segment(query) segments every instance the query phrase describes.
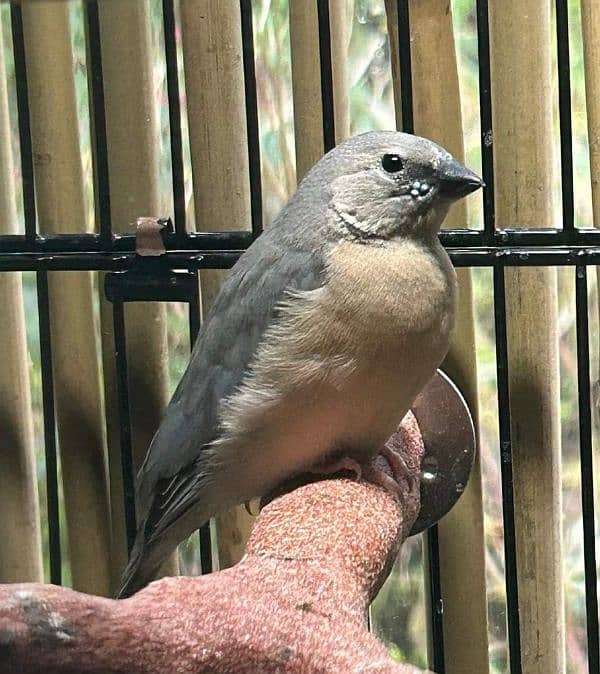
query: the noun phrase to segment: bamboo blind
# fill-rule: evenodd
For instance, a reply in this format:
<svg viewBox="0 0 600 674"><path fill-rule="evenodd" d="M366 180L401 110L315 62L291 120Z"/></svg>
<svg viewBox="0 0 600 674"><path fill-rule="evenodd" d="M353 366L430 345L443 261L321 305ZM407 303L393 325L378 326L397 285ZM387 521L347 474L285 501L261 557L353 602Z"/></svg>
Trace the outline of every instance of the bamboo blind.
<svg viewBox="0 0 600 674"><path fill-rule="evenodd" d="M533 674L565 671L561 552L561 467L557 315L558 311L556 268L517 268L505 271L506 280L512 446L514 471L516 536L523 671ZM496 221L498 227L532 227L541 222L552 223L552 126L550 4L542 0L529 3L527 7L517 0L508 0L500 6L492 3L490 15L495 174L503 178L496 183Z"/></svg>

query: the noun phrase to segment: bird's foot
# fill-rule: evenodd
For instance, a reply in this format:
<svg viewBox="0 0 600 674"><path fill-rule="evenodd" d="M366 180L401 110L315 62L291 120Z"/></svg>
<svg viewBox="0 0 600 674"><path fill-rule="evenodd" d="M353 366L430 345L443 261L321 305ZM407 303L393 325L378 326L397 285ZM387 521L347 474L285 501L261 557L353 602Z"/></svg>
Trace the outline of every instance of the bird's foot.
<svg viewBox="0 0 600 674"><path fill-rule="evenodd" d="M417 472L411 469L407 464L403 456L396 450L387 444L381 449L380 454L388 463L392 473L390 476L384 469L378 467L375 463L363 468L362 474L365 479L377 485L382 487L396 496L403 497L407 495L414 497L418 496L420 487L420 483Z"/></svg>

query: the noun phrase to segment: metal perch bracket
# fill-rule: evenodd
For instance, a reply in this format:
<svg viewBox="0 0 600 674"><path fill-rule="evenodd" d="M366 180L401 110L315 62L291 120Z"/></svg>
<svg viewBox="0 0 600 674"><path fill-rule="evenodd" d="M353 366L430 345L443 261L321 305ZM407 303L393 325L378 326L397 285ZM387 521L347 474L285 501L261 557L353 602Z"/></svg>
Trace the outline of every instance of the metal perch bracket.
<svg viewBox="0 0 600 674"><path fill-rule="evenodd" d="M162 234L173 233L173 225L170 218L141 217L136 220L136 261L128 271L106 273L104 287L107 299L111 302L150 301L190 302L197 293L197 274L193 272L172 270L163 256L167 253Z"/></svg>
<svg viewBox="0 0 600 674"><path fill-rule="evenodd" d="M439 369L413 403L412 411L416 418L422 434L425 451L421 464L421 506L419 514L411 530L410 535L420 533L440 520L455 504L465 490L474 461L476 450L475 429L469 409L459 390L446 374Z"/></svg>

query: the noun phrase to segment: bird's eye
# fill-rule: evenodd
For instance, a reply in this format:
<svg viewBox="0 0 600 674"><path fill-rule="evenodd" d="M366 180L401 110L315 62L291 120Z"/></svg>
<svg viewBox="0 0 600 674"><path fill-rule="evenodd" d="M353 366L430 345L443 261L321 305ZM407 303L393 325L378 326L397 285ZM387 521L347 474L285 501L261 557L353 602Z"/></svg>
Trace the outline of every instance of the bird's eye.
<svg viewBox="0 0 600 674"><path fill-rule="evenodd" d="M384 170L389 173L395 173L403 169L403 163L401 157L397 154L384 154L381 163Z"/></svg>

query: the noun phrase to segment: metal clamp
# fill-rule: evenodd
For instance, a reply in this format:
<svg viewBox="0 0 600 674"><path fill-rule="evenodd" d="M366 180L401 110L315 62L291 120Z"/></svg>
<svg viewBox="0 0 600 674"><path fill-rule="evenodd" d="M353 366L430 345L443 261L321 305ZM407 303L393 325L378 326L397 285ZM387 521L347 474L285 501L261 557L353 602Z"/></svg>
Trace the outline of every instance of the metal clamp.
<svg viewBox="0 0 600 674"><path fill-rule="evenodd" d="M104 284L105 295L110 302L153 301L190 302L197 292L197 273L172 270L165 258L167 252L163 238L164 234L174 232L171 218L139 217L137 221L136 236L136 261L131 269L121 272L113 272L106 274Z"/></svg>

